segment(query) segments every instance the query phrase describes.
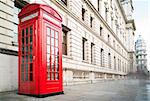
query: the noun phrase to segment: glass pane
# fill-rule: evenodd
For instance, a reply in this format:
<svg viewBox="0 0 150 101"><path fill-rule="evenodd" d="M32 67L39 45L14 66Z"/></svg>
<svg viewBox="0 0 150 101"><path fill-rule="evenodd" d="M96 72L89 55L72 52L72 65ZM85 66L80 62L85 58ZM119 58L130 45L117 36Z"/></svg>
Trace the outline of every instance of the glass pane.
<svg viewBox="0 0 150 101"><path fill-rule="evenodd" d="M50 62L50 54L47 54L47 62Z"/></svg>
<svg viewBox="0 0 150 101"><path fill-rule="evenodd" d="M30 63L30 78L29 76L31 82L32 80L33 82L33 63Z"/></svg>
<svg viewBox="0 0 150 101"><path fill-rule="evenodd" d="M50 80L50 64L51 63L47 62L47 79Z"/></svg>
<svg viewBox="0 0 150 101"><path fill-rule="evenodd" d="M22 54L24 54L24 46L22 46Z"/></svg>
<svg viewBox="0 0 150 101"><path fill-rule="evenodd" d="M22 56L22 63L24 63L24 56Z"/></svg>
<svg viewBox="0 0 150 101"><path fill-rule="evenodd" d="M55 33L55 38L58 39L58 35L59 37L57 30Z"/></svg>
<svg viewBox="0 0 150 101"><path fill-rule="evenodd" d="M54 55L52 55L51 63L52 69L53 72L55 67L54 62Z"/></svg>
<svg viewBox="0 0 150 101"><path fill-rule="evenodd" d="M51 63L47 62L47 68L50 72L50 64Z"/></svg>
<svg viewBox="0 0 150 101"><path fill-rule="evenodd" d="M54 30L51 30L51 37L55 38L54 37Z"/></svg>
<svg viewBox="0 0 150 101"><path fill-rule="evenodd" d="M28 28L26 28L26 38L28 35Z"/></svg>
<svg viewBox="0 0 150 101"><path fill-rule="evenodd" d="M58 48L55 48L55 55L56 55L60 54L58 52Z"/></svg>
<svg viewBox="0 0 150 101"><path fill-rule="evenodd" d="M54 63L54 57L55 59L54 55L51 55L51 60L52 66Z"/></svg>
<svg viewBox="0 0 150 101"><path fill-rule="evenodd" d="M56 73L55 78L56 76L56 80L59 80L59 73Z"/></svg>
<svg viewBox="0 0 150 101"><path fill-rule="evenodd" d="M30 36L30 44L32 44L32 36Z"/></svg>
<svg viewBox="0 0 150 101"><path fill-rule="evenodd" d="M51 38L51 45L54 46L54 38Z"/></svg>
<svg viewBox="0 0 150 101"><path fill-rule="evenodd" d="M51 69L53 70L50 71L54 72L54 69L55 67L53 62L52 67Z"/></svg>
<svg viewBox="0 0 150 101"><path fill-rule="evenodd" d="M58 47L58 41L59 40L55 39L55 47Z"/></svg>
<svg viewBox="0 0 150 101"><path fill-rule="evenodd" d="M21 72L24 72L24 64L22 64L21 67Z"/></svg>
<svg viewBox="0 0 150 101"><path fill-rule="evenodd" d="M26 64L26 81L28 81L28 64Z"/></svg>
<svg viewBox="0 0 150 101"><path fill-rule="evenodd" d="M59 60L58 57L58 56L55 56L55 61L57 65Z"/></svg>
<svg viewBox="0 0 150 101"><path fill-rule="evenodd" d="M24 45L24 38L22 38L22 45Z"/></svg>
<svg viewBox="0 0 150 101"><path fill-rule="evenodd" d="M26 44L28 44L28 37L26 37Z"/></svg>
<svg viewBox="0 0 150 101"><path fill-rule="evenodd" d="M26 55L26 62L28 62L28 55Z"/></svg>
<svg viewBox="0 0 150 101"><path fill-rule="evenodd" d="M24 81L24 73L23 72L21 73L22 81Z"/></svg>
<svg viewBox="0 0 150 101"><path fill-rule="evenodd" d="M51 80L54 80L54 73L52 71L51 75L52 74Z"/></svg>
<svg viewBox="0 0 150 101"><path fill-rule="evenodd" d="M33 73L30 73L30 81L33 81Z"/></svg>
<svg viewBox="0 0 150 101"><path fill-rule="evenodd" d="M24 29L22 29L22 37L24 37Z"/></svg>
<svg viewBox="0 0 150 101"><path fill-rule="evenodd" d="M47 80L50 80L50 72L47 72Z"/></svg>
<svg viewBox="0 0 150 101"><path fill-rule="evenodd" d="M47 35L50 36L50 28L47 27Z"/></svg>
<svg viewBox="0 0 150 101"><path fill-rule="evenodd" d="M50 45L47 45L47 53L50 53Z"/></svg>
<svg viewBox="0 0 150 101"><path fill-rule="evenodd" d="M32 46L30 44L30 52L32 52Z"/></svg>
<svg viewBox="0 0 150 101"><path fill-rule="evenodd" d="M26 52L28 52L28 46L26 46Z"/></svg>
<svg viewBox="0 0 150 101"><path fill-rule="evenodd" d="M32 35L33 31L32 26L30 26L30 35Z"/></svg>
<svg viewBox="0 0 150 101"><path fill-rule="evenodd" d="M51 45L50 44L50 37L47 36L47 44Z"/></svg>
<svg viewBox="0 0 150 101"><path fill-rule="evenodd" d="M32 54L30 54L30 62L32 62L33 58Z"/></svg>
<svg viewBox="0 0 150 101"><path fill-rule="evenodd" d="M59 64L56 64L56 70L58 73L59 69Z"/></svg>
<svg viewBox="0 0 150 101"><path fill-rule="evenodd" d="M33 72L33 63L30 63L30 72Z"/></svg>
<svg viewBox="0 0 150 101"><path fill-rule="evenodd" d="M54 47L51 47L51 51L54 56Z"/></svg>
<svg viewBox="0 0 150 101"><path fill-rule="evenodd" d="M63 40L62 38L62 43L67 44L67 34L63 32L63 38L62 36ZM83 41L85 41L84 39Z"/></svg>

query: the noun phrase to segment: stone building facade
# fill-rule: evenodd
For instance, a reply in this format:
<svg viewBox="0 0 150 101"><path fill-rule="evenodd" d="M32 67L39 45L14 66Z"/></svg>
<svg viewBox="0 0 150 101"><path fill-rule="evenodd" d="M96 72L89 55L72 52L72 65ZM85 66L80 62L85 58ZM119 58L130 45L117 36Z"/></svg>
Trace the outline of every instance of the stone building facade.
<svg viewBox="0 0 150 101"><path fill-rule="evenodd" d="M0 71L1 69L0 78L0 91L6 91L13 90L17 89L18 71L18 61L17 53L18 49L17 36L18 14L21 8L25 5L29 3L38 3L45 4L49 5L59 12L63 19L63 25L62 23L63 31L63 44L62 42L63 50L63 73L64 85L98 82L99 80L112 79L119 79L123 78L130 72L135 71L134 38L134 34L135 26L133 18L128 16L125 10L126 6L130 6L131 13L133 10L133 8L131 0L0 0Z"/></svg>

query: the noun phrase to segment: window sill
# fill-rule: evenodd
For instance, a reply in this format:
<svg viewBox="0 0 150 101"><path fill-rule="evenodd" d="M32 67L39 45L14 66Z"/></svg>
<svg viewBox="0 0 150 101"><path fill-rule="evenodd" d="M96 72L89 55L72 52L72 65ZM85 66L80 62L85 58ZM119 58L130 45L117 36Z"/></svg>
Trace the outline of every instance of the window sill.
<svg viewBox="0 0 150 101"><path fill-rule="evenodd" d="M63 58L72 59L73 59L71 56L67 55L62 55Z"/></svg>
<svg viewBox="0 0 150 101"><path fill-rule="evenodd" d="M88 61L86 60L82 60L83 63L88 63Z"/></svg>

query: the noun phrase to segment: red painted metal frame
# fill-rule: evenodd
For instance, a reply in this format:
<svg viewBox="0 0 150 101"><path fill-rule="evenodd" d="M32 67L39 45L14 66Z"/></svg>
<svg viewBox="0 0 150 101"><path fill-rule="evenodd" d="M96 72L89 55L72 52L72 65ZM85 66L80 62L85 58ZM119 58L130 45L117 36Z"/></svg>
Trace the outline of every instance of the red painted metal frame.
<svg viewBox="0 0 150 101"><path fill-rule="evenodd" d="M23 8L19 14L19 23L18 27L19 35L18 33L19 51L19 64L18 62L19 69L18 74L19 74L18 93L20 94L24 94L35 95L35 96L51 94L56 93L61 93L63 92L62 67L62 29L61 25L62 19L60 15L52 8L46 5L34 4L29 4ZM58 54L59 58L58 64L59 62L59 71L57 71L59 75L59 79L57 80L47 80L47 45L46 47L47 39L47 34L46 28L48 27L52 29L53 29L59 33L58 40L58 49L59 53ZM22 29L27 29L25 28L30 26L32 26L33 31L32 40L32 46L33 51L32 52L33 56L32 60L33 64L33 81L28 81L30 80L25 81L22 81L22 78L25 80L25 77L23 78L21 74L22 72L22 40ZM22 22L22 19L33 14L37 13L38 11L38 15L34 17ZM59 25L52 21L51 18L60 23ZM22 75L26 76L26 66ZM42 15L47 14L50 19L46 18ZM27 72L28 74L29 72L29 65L28 67ZM25 67L28 62L29 63L28 61L25 65L24 63ZM56 67L56 61L55 63L55 69ZM55 73L54 73L55 75L57 74Z"/></svg>

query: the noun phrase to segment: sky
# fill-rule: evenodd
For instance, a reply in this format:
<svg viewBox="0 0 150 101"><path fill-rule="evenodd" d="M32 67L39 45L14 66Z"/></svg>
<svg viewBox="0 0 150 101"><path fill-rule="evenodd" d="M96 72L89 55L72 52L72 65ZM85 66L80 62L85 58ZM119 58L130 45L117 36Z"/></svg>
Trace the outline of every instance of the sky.
<svg viewBox="0 0 150 101"><path fill-rule="evenodd" d="M142 36L146 43L147 47L147 52L148 56L147 57L148 61L147 65L148 63L148 70L150 70L150 0L133 0L134 12L133 17L135 20L136 28L135 35L136 33L135 37L135 41L139 35L143 35Z"/></svg>

